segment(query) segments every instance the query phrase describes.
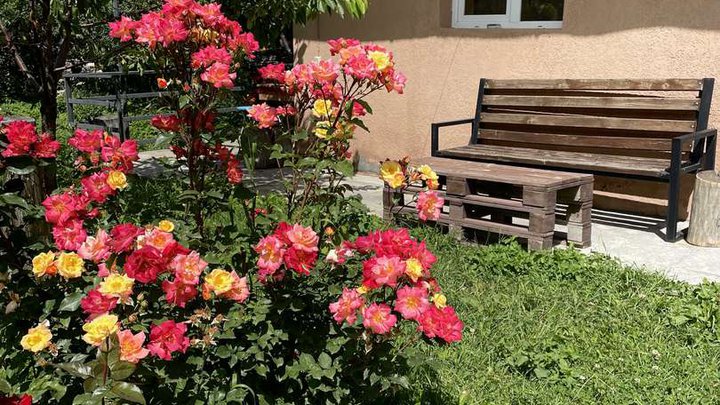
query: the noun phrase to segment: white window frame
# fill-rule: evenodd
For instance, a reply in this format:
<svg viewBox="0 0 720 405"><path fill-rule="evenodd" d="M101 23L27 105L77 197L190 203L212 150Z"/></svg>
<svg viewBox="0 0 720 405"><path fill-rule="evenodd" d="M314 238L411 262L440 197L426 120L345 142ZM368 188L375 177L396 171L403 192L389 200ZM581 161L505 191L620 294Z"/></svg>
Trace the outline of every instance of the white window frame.
<svg viewBox="0 0 720 405"><path fill-rule="evenodd" d="M465 0L453 0L452 21L452 28L459 28L493 29L498 28L523 29L557 29L562 28L563 21L521 21L521 8L522 0L507 0L507 9L505 14L489 15L468 15L464 14L465 4Z"/></svg>

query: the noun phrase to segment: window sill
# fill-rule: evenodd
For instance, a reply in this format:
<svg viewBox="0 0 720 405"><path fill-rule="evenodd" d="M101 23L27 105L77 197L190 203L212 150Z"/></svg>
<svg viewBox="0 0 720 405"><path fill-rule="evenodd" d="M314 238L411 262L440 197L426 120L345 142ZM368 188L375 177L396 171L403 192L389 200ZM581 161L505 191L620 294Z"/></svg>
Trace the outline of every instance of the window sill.
<svg viewBox="0 0 720 405"><path fill-rule="evenodd" d="M563 28L562 22L552 23L540 23L536 24L530 23L507 23L501 24L470 22L459 22L455 21L450 28L461 29L497 30L514 30L518 29L525 30L559 30Z"/></svg>

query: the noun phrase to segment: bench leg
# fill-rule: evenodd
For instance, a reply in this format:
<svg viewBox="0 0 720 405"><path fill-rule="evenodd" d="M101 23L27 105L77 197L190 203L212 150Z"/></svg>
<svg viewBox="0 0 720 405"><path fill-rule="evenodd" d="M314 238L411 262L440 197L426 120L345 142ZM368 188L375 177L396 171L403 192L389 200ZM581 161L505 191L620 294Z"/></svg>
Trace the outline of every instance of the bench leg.
<svg viewBox="0 0 720 405"><path fill-rule="evenodd" d="M533 251L538 250L550 249L553 245L553 237L551 234L550 236L538 237L532 237L528 239L528 249Z"/></svg>
<svg viewBox="0 0 720 405"><path fill-rule="evenodd" d="M677 229L679 205L680 189L680 172L675 172L671 174L669 187L668 203L666 217L666 241L671 242L676 242L678 239L678 234Z"/></svg>
<svg viewBox="0 0 720 405"><path fill-rule="evenodd" d="M451 201L449 204L449 213L450 223L448 227L450 234L459 240L463 240L463 222L466 217L466 213L465 208L462 202L458 201Z"/></svg>
<svg viewBox="0 0 720 405"><path fill-rule="evenodd" d="M591 222L591 215L592 203L573 202L568 204L567 218L567 239L568 243L572 243L582 247L589 247L591 244L591 231L592 227Z"/></svg>

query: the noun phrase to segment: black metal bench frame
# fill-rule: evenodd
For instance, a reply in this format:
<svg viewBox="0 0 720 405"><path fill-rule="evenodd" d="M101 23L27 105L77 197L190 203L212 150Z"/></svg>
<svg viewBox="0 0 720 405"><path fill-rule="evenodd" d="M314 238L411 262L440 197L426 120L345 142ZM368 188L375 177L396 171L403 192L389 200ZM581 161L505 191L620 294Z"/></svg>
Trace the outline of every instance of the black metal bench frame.
<svg viewBox="0 0 720 405"><path fill-rule="evenodd" d="M702 88L700 92L696 131L672 138L670 164L665 173L659 176L646 176L591 170L576 169L563 167L528 165L521 165L549 169L579 172L605 176L632 179L657 181L669 184L666 220L666 240L673 242L678 241L678 212L679 208L681 175L687 173L694 173L700 170L714 170L717 141L717 129L708 129L710 109L712 98L714 82L714 78L704 78L702 82ZM480 117L483 110L483 98L488 78L480 80L475 113L473 118L431 123L431 157L442 156L439 146L439 128L471 124L471 131L469 145L478 144L478 135L482 125ZM688 160L683 161L682 152L683 145L692 141L692 149Z"/></svg>

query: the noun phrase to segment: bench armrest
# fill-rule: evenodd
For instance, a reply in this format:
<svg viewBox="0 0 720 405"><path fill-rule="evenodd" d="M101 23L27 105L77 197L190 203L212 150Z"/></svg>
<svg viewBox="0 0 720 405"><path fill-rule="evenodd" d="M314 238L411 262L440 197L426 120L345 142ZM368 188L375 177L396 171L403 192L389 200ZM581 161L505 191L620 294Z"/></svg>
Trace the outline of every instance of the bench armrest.
<svg viewBox="0 0 720 405"><path fill-rule="evenodd" d="M672 141L678 140L683 143L690 140L695 140L713 137L717 136L717 129L707 129L700 131L686 134L675 137Z"/></svg>
<svg viewBox="0 0 720 405"><path fill-rule="evenodd" d="M439 148L439 128L443 127L469 124L473 124L475 120L474 118L468 118L470 119L465 119L450 121L434 123L431 124L431 156L436 156Z"/></svg>
<svg viewBox="0 0 720 405"><path fill-rule="evenodd" d="M681 165L682 145L687 142L692 141L694 142L693 150L691 159L691 163L697 163L700 159L704 149L707 151L703 165L705 169L714 169L717 140L717 129L707 129L678 136L672 139L672 166Z"/></svg>

